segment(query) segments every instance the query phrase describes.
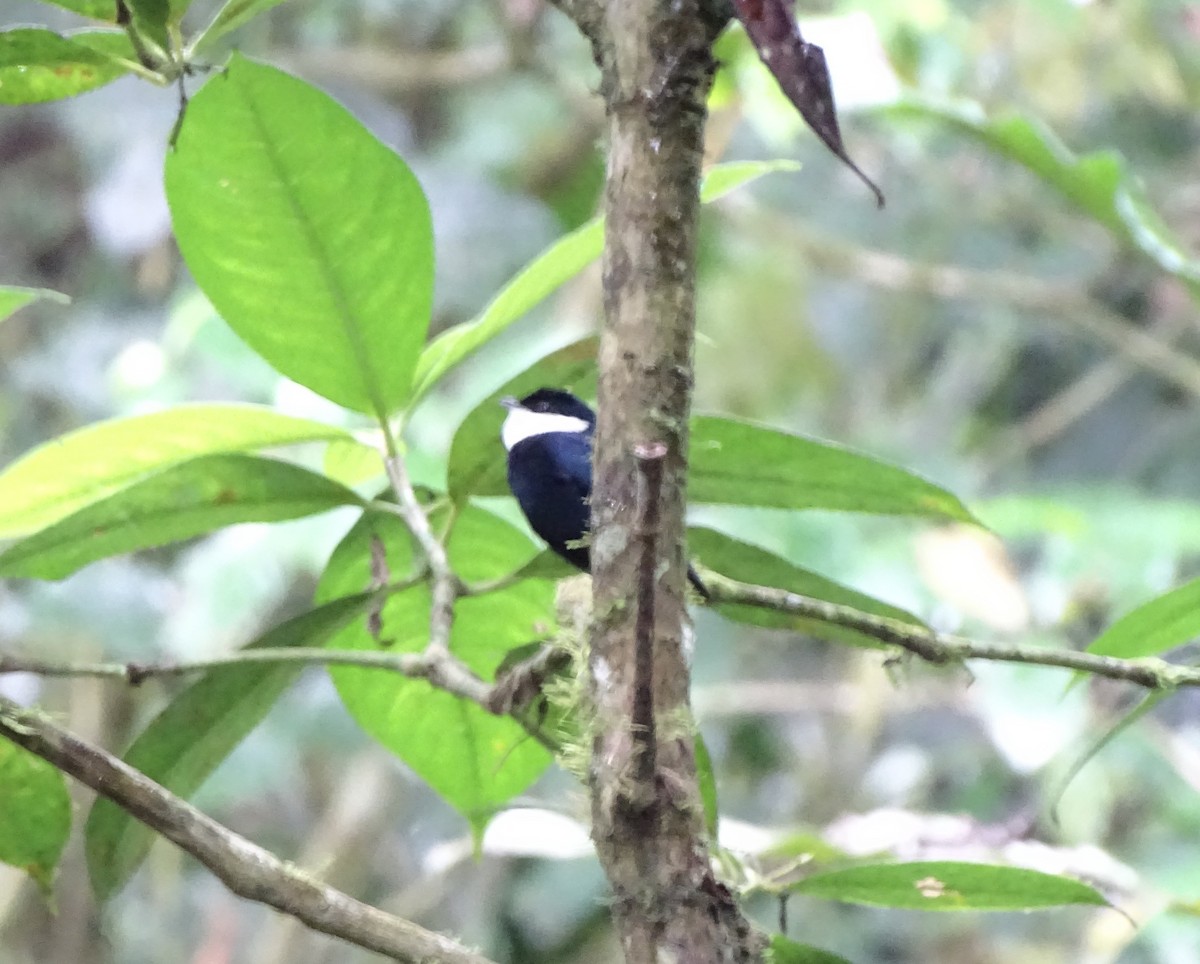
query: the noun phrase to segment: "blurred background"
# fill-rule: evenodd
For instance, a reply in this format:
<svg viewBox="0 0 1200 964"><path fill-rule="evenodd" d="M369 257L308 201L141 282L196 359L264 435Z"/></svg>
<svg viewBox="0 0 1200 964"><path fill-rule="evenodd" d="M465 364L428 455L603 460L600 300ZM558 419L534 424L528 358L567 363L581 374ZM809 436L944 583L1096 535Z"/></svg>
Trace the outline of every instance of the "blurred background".
<svg viewBox="0 0 1200 964"><path fill-rule="evenodd" d="M1192 252L1200 239L1200 3L1168 0L817 0L803 6L805 35L827 49L849 152L888 194L886 210L801 126L737 28L724 36L711 127L711 159L798 158L802 172L774 175L706 210L701 243L696 405L845 443L919 472L961 495L992 532L850 515L695 509L692 518L917 613L937 627L983 638L1083 647L1118 614L1200 573L1199 326L1190 293L1023 169L946 125L889 108L901 92L978 101L988 113L1015 110L1046 123L1076 152L1117 148L1140 177L1156 210ZM1127 687L1095 683L1068 690L1066 673L995 664L945 671L778 632L752 630L698 611L695 704L714 762L729 848L755 867L824 843L856 853L1005 860L1093 880L1127 913L1074 909L1018 915L900 913L793 899L791 935L859 962L1200 963L1200 702L1189 692L1168 699L1081 770L1050 813L1066 769L1137 700ZM276 376L222 324L189 280L171 240L160 171L177 95L129 78L68 102L0 110L0 282L65 291L73 304L35 303L0 328L0 465L52 436L99 419L187 400L247 400L318 418L343 419L341 411ZM412 165L432 201L438 254L435 330L471 318L503 282L551 241L596 212L603 171L603 115L587 48L564 17L537 0L291 0L232 36L240 50L293 71L336 96ZM521 803L540 808L498 820L475 861L466 824L350 722L322 672L309 672L201 791L196 803L236 830L364 900L476 944L499 962L580 964L617 961L601 872L585 846L585 794L567 773L549 773ZM0 586L0 648L66 660L191 658L230 650L307 604L323 561L352 518L338 514L286 525L238 527L201 541L95 565L61 583ZM10 964L365 962L374 958L231 896L204 870L162 842L130 885L103 909L90 896L77 831L48 904L17 870L0 866L0 961ZM601 309L598 274L588 271L447 381L411 426L426 475L436 477L458 420L511 373L596 328ZM6 678L0 691L45 705L78 734L120 750L179 685ZM24 0L5 0L2 22L75 26L68 14ZM763 897L749 908L769 928L779 909ZM203 24L215 5L196 0L188 22ZM75 787L78 820L91 799Z"/></svg>

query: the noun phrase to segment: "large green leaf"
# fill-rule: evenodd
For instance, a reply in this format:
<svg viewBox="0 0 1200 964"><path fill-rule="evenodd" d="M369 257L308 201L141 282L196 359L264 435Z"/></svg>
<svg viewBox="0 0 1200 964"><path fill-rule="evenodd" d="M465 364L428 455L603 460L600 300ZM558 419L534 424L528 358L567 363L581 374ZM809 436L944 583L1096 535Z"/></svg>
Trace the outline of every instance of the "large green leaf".
<svg viewBox="0 0 1200 964"><path fill-rule="evenodd" d="M469 820L478 833L496 809L528 786L550 763L550 754L512 719L494 716L472 703L430 686L427 682L350 667L331 667L330 671L345 706L363 729L395 754ZM450 650L479 676L490 680L509 649L542 637L553 623L553 584L539 580L525 580L503 591L457 601ZM469 581L491 579L507 574L535 555L537 550L523 534L484 510L469 506L460 512L447 547L457 574ZM410 538L398 518L372 513L353 528L336 550L321 580L318 594L321 599L361 590L372 583L371 543L378 538L390 572L411 566ZM423 650L429 639L430 595L426 585L390 597L381 612L381 636L377 640L361 622L347 627L329 644L337 648L413 652Z"/></svg>
<svg viewBox="0 0 1200 964"><path fill-rule="evenodd" d="M523 316L555 290L598 258L602 252L604 223L602 218L595 218L555 242L511 280L476 319L450 328L433 340L422 353L417 369L413 399L417 400L449 370ZM799 164L793 161L779 160L768 162L748 161L718 165L707 173L701 188L701 200L707 203L715 200L743 185L774 171L798 170Z"/></svg>
<svg viewBox="0 0 1200 964"><path fill-rule="evenodd" d="M895 620L914 627L926 628L924 623L912 614L802 568L768 551L707 528L692 527L688 531L688 548L690 556L716 572L738 581L777 588ZM834 624L754 607L719 603L714 607L721 615L739 622L774 628L784 628L823 638L869 646L879 646L878 640Z"/></svg>
<svg viewBox="0 0 1200 964"><path fill-rule="evenodd" d="M929 117L980 140L991 150L1026 167L1073 204L1153 261L1159 268L1194 285L1200 284L1200 263L1149 206L1139 181L1129 171L1125 160L1117 151L1107 150L1076 156L1041 120L1010 111L989 119L982 105L971 101L942 102L912 98L886 109L891 113Z"/></svg>
<svg viewBox="0 0 1200 964"><path fill-rule="evenodd" d="M0 285L0 321L4 321L20 309L33 302L40 299L53 300L66 305L71 300L66 295L47 289L30 288L16 286Z"/></svg>
<svg viewBox="0 0 1200 964"><path fill-rule="evenodd" d="M0 473L0 538L11 538L35 531L99 500L147 474L200 455L251 450L311 441L325 441L349 437L345 430L317 422L281 415L268 408L248 405L198 404L98 423L60 437L36 448Z"/></svg>
<svg viewBox="0 0 1200 964"><path fill-rule="evenodd" d="M407 398L428 324L432 297L433 251L430 211L420 186L404 162L330 97L284 72L235 56L226 72L210 80L191 101L174 150L166 161L166 188L179 247L199 286L231 327L280 372L334 401L382 420Z"/></svg>
<svg viewBox="0 0 1200 964"><path fill-rule="evenodd" d="M1129 659L1156 655L1200 637L1200 579L1195 579L1147 602L1121 617L1088 646L1088 651L1098 655L1114 656Z"/></svg>
<svg viewBox="0 0 1200 964"><path fill-rule="evenodd" d="M974 518L955 495L903 469L836 445L731 418L700 416L692 421L689 484L689 499L694 502L796 509L812 508L895 515L912 515L974 522Z"/></svg>
<svg viewBox="0 0 1200 964"><path fill-rule="evenodd" d="M596 354L598 339L591 337L569 345L541 359L524 372L510 380L473 409L456 431L452 442L448 465L448 488L452 498L459 502L470 496L509 495L506 478L506 454L500 439L500 429L506 414L498 399L510 395L520 398L540 387L549 385L570 390L584 397L593 395L596 383Z"/></svg>
<svg viewBox="0 0 1200 964"><path fill-rule="evenodd" d="M41 28L19 28L0 32L0 104L22 104L49 101L73 96L107 84L126 73L128 68L84 41L82 33L69 38Z"/></svg>
<svg viewBox="0 0 1200 964"><path fill-rule="evenodd" d="M281 521L319 513L343 505L363 505L363 500L354 491L326 477L280 460L237 454L220 454L199 457L170 467L88 505L0 552L0 576L48 579L60 579L95 560L187 539L236 523Z"/></svg>
<svg viewBox="0 0 1200 964"><path fill-rule="evenodd" d="M49 892L54 873L70 832L72 816L70 799L63 776L54 766L7 740L0 739L0 828L0 860L26 871L44 892Z"/></svg>
<svg viewBox="0 0 1200 964"><path fill-rule="evenodd" d="M1000 911L1032 910L1074 904L1107 906L1107 900L1093 888L1077 880L1022 868L950 861L939 861L864 865L816 874L789 886L790 891L811 896L870 906L935 911L975 910Z"/></svg>
<svg viewBox="0 0 1200 964"><path fill-rule="evenodd" d="M774 934L771 939L766 960L771 964L850 964L845 959L837 955L809 945L796 942L780 934Z"/></svg>
<svg viewBox="0 0 1200 964"><path fill-rule="evenodd" d="M219 10L213 20L196 41L195 46L197 50L203 50L220 37L236 29L260 14L283 2L283 0L227 0L223 7Z"/></svg>
<svg viewBox="0 0 1200 964"><path fill-rule="evenodd" d="M125 761L180 797L189 798L228 755L261 720L302 670L301 666L256 664L211 670L177 696L143 731L124 755ZM157 835L110 801L98 797L88 817L85 833L85 848L93 890L102 901L116 893L136 871ZM247 648L319 647L332 635L368 609L372 594L365 593L327 603L271 629Z"/></svg>

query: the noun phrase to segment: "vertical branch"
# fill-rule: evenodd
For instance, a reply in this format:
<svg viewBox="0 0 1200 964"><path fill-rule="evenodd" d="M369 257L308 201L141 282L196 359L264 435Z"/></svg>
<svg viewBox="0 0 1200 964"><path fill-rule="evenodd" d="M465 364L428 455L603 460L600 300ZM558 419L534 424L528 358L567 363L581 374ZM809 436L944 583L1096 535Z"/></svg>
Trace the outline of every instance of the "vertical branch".
<svg viewBox="0 0 1200 964"><path fill-rule="evenodd" d="M398 455L386 459L387 472L397 499L399 513L425 556L432 579L432 596L429 650L433 653L448 653L455 603L463 589L450 564L445 548L434 533L414 491L403 457Z"/></svg>
<svg viewBox="0 0 1200 964"><path fill-rule="evenodd" d="M604 272L605 325L599 355L599 403L592 502L594 618L588 664L594 731L590 777L594 840L613 891L614 918L627 962L646 964L668 959L694 963L757 961L761 946L727 890L711 874L697 781L688 692L690 675L684 640L690 630L685 604L683 539L688 417L691 402L698 186L703 149L705 102L714 70L711 45L727 17L712 14L705 0L557 0L591 40L601 72L609 125ZM648 439L661 439L661 453L640 467L653 481L639 500L637 445Z"/></svg>
<svg viewBox="0 0 1200 964"><path fill-rule="evenodd" d="M654 713L654 634L658 552L659 506L661 498L663 461L668 449L661 441L637 446L634 451L640 476L637 536L640 542L635 633L635 660L631 715L631 732L635 747L634 776L635 788L644 792L652 805L657 766L657 730Z"/></svg>

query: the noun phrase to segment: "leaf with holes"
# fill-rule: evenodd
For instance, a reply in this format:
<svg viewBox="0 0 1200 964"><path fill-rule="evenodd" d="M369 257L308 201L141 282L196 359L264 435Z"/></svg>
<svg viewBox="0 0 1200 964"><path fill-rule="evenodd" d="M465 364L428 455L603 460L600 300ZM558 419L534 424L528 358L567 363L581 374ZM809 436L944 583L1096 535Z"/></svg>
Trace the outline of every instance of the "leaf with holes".
<svg viewBox="0 0 1200 964"><path fill-rule="evenodd" d="M946 861L870 864L813 875L788 886L789 892L868 906L937 911L1011 911L1040 909L1075 904L1107 906L1109 902L1093 888L1077 880L1017 867Z"/></svg>
<svg viewBox="0 0 1200 964"><path fill-rule="evenodd" d="M0 104L22 104L44 102L73 96L106 85L126 73L129 68L86 41L87 36L119 38L112 43L128 47L128 40L120 34L92 31L66 37L42 28L18 28L0 32Z"/></svg>

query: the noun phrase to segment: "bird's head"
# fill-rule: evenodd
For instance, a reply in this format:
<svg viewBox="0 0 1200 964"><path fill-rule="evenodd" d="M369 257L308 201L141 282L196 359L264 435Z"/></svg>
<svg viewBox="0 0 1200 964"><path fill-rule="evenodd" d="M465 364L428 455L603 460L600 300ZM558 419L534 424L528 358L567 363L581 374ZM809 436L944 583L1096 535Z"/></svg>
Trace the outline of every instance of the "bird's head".
<svg viewBox="0 0 1200 964"><path fill-rule="evenodd" d="M501 404L509 410L500 433L506 449L510 450L518 443L528 438L549 433L591 432L595 424L595 416L591 408L571 393L560 389L541 388L519 400L511 397L501 398Z"/></svg>

